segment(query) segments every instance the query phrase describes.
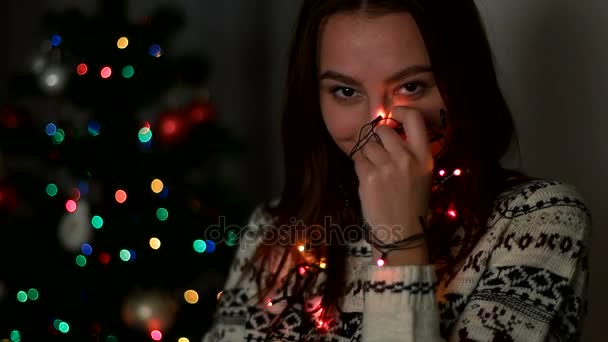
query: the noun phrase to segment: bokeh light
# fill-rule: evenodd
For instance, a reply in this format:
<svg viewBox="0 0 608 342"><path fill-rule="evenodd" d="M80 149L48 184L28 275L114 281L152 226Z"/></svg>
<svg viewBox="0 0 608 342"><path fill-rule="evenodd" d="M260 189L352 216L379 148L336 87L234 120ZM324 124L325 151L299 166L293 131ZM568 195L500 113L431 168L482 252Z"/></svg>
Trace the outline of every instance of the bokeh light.
<svg viewBox="0 0 608 342"><path fill-rule="evenodd" d="M130 260L131 256L131 254L128 250L124 249L122 249L119 254L121 260L126 262Z"/></svg>
<svg viewBox="0 0 608 342"><path fill-rule="evenodd" d="M76 264L81 267L84 267L86 265L87 261L86 257L83 255L78 255L76 258Z"/></svg>
<svg viewBox="0 0 608 342"><path fill-rule="evenodd" d="M128 38L126 37L122 37L118 39L117 43L117 47L120 49L124 49L128 46L129 42Z"/></svg>
<svg viewBox="0 0 608 342"><path fill-rule="evenodd" d="M65 138L65 131L64 131L61 129L57 129L55 133L53 134L52 139L54 144L60 144Z"/></svg>
<svg viewBox="0 0 608 342"><path fill-rule="evenodd" d="M100 229L103 225L103 220L100 216L96 215L92 217L91 222L92 226L96 229Z"/></svg>
<svg viewBox="0 0 608 342"><path fill-rule="evenodd" d="M58 187L53 183L49 183L46 188L46 192L49 196L53 197L57 195L58 191Z"/></svg>
<svg viewBox="0 0 608 342"><path fill-rule="evenodd" d="M152 249L157 250L159 249L161 245L161 241L158 238L154 237L149 240L149 244Z"/></svg>
<svg viewBox="0 0 608 342"><path fill-rule="evenodd" d="M163 208L158 208L156 214L157 218L161 221L166 221L168 218L169 213L168 213L167 209Z"/></svg>
<svg viewBox="0 0 608 342"><path fill-rule="evenodd" d="M10 341L13 342L21 342L21 335L19 331L17 330L12 330L10 334Z"/></svg>
<svg viewBox="0 0 608 342"><path fill-rule="evenodd" d="M18 301L23 303L27 301L28 297L26 292L24 291L18 291L17 295L17 299Z"/></svg>
<svg viewBox="0 0 608 342"><path fill-rule="evenodd" d="M213 241L209 240L205 240L206 246L206 252L211 253L215 250L215 243Z"/></svg>
<svg viewBox="0 0 608 342"><path fill-rule="evenodd" d="M106 342L118 342L117 338L115 336L111 335L110 335L106 338Z"/></svg>
<svg viewBox="0 0 608 342"><path fill-rule="evenodd" d="M152 137L152 131L150 128L146 127L142 127L139 131L138 134L138 138L142 143L146 143L150 141Z"/></svg>
<svg viewBox="0 0 608 342"><path fill-rule="evenodd" d="M193 290L188 290L184 292L184 298L187 303L191 304L195 304L198 302L199 298L199 296L197 292Z"/></svg>
<svg viewBox="0 0 608 342"><path fill-rule="evenodd" d="M154 44L150 46L149 50L149 54L154 57L160 57L162 54L162 50L159 44Z"/></svg>
<svg viewBox="0 0 608 342"><path fill-rule="evenodd" d="M100 73L101 77L105 79L109 78L112 74L112 69L108 66L102 68Z"/></svg>
<svg viewBox="0 0 608 342"><path fill-rule="evenodd" d="M34 288L30 288L27 293L27 295L30 300L34 300L34 301L38 299L39 297L39 292Z"/></svg>
<svg viewBox="0 0 608 342"><path fill-rule="evenodd" d="M69 324L65 322L60 322L58 326L58 330L63 333L68 333L70 329Z"/></svg>
<svg viewBox="0 0 608 342"><path fill-rule="evenodd" d="M196 252L201 253L205 252L206 246L206 245L205 241L198 239L199 240L195 240L193 244L193 247Z"/></svg>
<svg viewBox="0 0 608 342"><path fill-rule="evenodd" d="M125 191L120 189L116 191L115 196L115 200L120 204L124 203L126 201L127 197L127 195Z"/></svg>
<svg viewBox="0 0 608 342"><path fill-rule="evenodd" d="M159 193L163 190L164 185L162 181L159 179L154 179L151 183L151 188L153 192L158 194Z"/></svg>
<svg viewBox="0 0 608 342"><path fill-rule="evenodd" d="M45 131L48 136L52 136L56 133L57 129L56 125L53 123L48 123L45 127Z"/></svg>
<svg viewBox="0 0 608 342"><path fill-rule="evenodd" d="M100 132L100 124L96 121L92 120L90 121L89 121L87 126L88 132L91 136L97 136Z"/></svg>
<svg viewBox="0 0 608 342"><path fill-rule="evenodd" d="M56 34L52 36L50 41L53 47L56 47L60 45L62 41L62 37Z"/></svg>
<svg viewBox="0 0 608 342"><path fill-rule="evenodd" d="M152 330L150 334L153 340L158 341L160 341L162 338L162 333L158 330Z"/></svg>
<svg viewBox="0 0 608 342"><path fill-rule="evenodd" d="M82 63L78 65L76 69L78 75L82 76L86 74L88 71L88 66L84 63Z"/></svg>
<svg viewBox="0 0 608 342"><path fill-rule="evenodd" d="M71 200L66 201L65 207L68 212L73 213L77 210L77 204L74 200L70 199Z"/></svg>
<svg viewBox="0 0 608 342"><path fill-rule="evenodd" d="M92 254L92 246L89 244L83 244L81 247L81 249L82 253L86 256L88 256Z"/></svg>
<svg viewBox="0 0 608 342"><path fill-rule="evenodd" d="M132 66L128 65L123 68L122 73L123 77L129 79L127 78L131 78L134 74L134 69Z"/></svg>
<svg viewBox="0 0 608 342"><path fill-rule="evenodd" d="M185 337L180 337L178 340L178 342L189 342L189 339Z"/></svg>
<svg viewBox="0 0 608 342"><path fill-rule="evenodd" d="M102 252L99 256L99 259L100 263L104 264L108 264L111 260L110 254L106 252Z"/></svg>

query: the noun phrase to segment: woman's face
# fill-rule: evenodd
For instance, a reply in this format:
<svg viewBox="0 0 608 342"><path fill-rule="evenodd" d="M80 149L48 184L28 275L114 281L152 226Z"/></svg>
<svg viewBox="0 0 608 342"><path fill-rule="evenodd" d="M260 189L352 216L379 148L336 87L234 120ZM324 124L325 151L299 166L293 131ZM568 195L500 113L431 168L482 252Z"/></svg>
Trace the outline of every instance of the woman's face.
<svg viewBox="0 0 608 342"><path fill-rule="evenodd" d="M425 120L428 130L438 133L441 129L440 110L445 107L435 82L427 52L420 32L413 18L407 13L395 13L372 18L356 14L339 14L329 17L321 32L319 60L319 79L320 101L323 118L329 132L342 151L349 153L358 140L361 127L375 118L381 113L389 114L392 108L398 106L412 107L420 111ZM434 155L440 147L437 142L433 147Z"/></svg>

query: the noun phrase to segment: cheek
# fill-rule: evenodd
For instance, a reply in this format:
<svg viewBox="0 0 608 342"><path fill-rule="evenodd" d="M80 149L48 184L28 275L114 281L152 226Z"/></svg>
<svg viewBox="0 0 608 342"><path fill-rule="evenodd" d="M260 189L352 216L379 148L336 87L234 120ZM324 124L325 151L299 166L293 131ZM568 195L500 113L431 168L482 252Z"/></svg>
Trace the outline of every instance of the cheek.
<svg viewBox="0 0 608 342"><path fill-rule="evenodd" d="M328 131L336 143L343 151L348 152L355 143L362 125L361 121L355 111L335 104L328 101L321 100L321 108L324 122Z"/></svg>

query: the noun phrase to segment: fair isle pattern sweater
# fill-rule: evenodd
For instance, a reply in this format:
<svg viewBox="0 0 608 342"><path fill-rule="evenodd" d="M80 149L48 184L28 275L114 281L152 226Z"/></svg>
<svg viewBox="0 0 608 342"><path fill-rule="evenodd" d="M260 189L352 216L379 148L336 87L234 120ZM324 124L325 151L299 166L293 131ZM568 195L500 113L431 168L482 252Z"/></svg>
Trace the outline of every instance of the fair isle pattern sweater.
<svg viewBox="0 0 608 342"><path fill-rule="evenodd" d="M240 278L242 267L253 255L256 245L251 242L241 245L235 257L217 308L213 325L204 337L203 342L222 341L245 342L280 341L383 341L468 341L572 341L580 338L582 321L586 312L587 265L591 228L591 216L580 195L572 186L557 181L533 180L504 191L496 200L493 214L489 218L487 231L465 261L457 269L450 279L436 279L434 265L414 266L377 266L372 259L370 246L363 240L352 245L347 260L347 284L340 316L327 332L319 333L316 329L304 328L302 306L294 305L281 322L277 333L267 337L267 327L283 307L279 303L270 307L256 303L257 286L252 276ZM257 209L250 218L249 229L255 233L270 222L269 216ZM316 303L306 303L311 308Z"/></svg>

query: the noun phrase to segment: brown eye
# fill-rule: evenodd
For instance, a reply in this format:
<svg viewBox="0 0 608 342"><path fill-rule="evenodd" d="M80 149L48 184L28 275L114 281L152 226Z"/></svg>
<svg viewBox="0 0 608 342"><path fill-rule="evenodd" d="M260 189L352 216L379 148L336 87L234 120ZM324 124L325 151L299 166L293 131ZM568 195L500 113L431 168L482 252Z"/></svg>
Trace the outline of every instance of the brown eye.
<svg viewBox="0 0 608 342"><path fill-rule="evenodd" d="M404 84L399 88L398 93L402 95L413 96L411 95L416 95L424 90L425 87L423 83L418 81L413 81L415 82L409 82Z"/></svg>
<svg viewBox="0 0 608 342"><path fill-rule="evenodd" d="M355 89L346 87L335 87L331 89L331 93L335 96L339 98L346 99L348 99L356 96L358 93Z"/></svg>

